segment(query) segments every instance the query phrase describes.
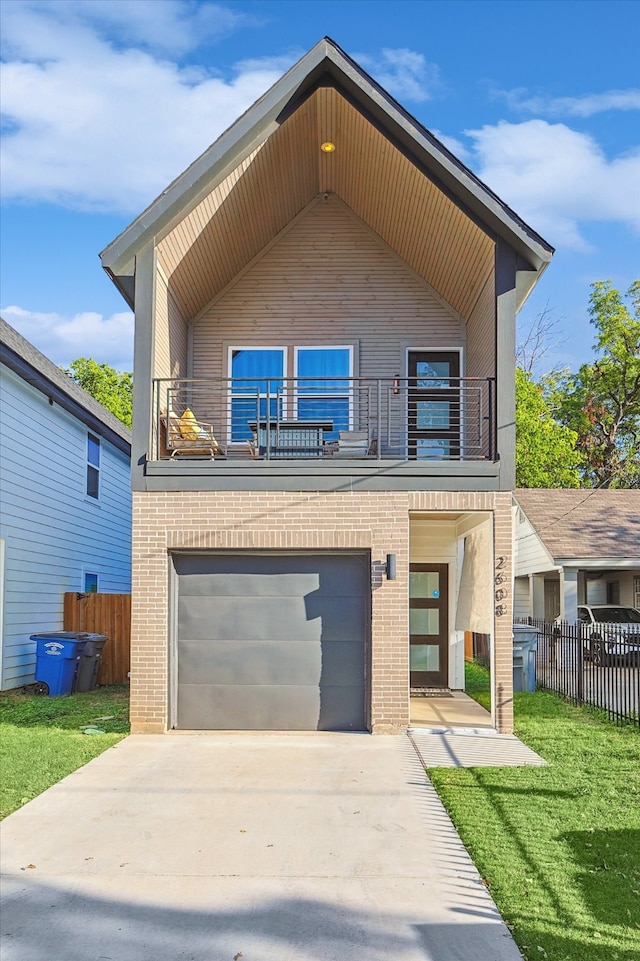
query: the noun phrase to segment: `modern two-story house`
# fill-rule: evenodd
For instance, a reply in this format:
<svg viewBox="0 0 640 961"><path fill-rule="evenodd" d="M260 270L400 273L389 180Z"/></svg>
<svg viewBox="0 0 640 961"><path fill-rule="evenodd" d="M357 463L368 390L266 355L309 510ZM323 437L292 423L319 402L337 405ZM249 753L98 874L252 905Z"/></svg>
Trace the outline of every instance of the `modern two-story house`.
<svg viewBox="0 0 640 961"><path fill-rule="evenodd" d="M135 312L135 406L133 440L133 525L132 724L136 732L184 729L401 731L410 723L410 695L464 687L464 631L484 633L491 637L493 714L498 731L512 729L512 491L514 484L514 345L516 313L551 259L553 250L333 42L324 38L269 90L101 254L103 265Z"/></svg>

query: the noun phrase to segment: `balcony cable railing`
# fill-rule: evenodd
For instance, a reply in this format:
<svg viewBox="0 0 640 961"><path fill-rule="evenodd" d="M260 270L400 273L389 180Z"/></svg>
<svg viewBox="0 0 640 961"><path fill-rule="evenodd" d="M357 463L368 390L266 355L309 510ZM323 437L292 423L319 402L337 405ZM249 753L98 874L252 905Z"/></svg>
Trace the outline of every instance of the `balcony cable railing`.
<svg viewBox="0 0 640 961"><path fill-rule="evenodd" d="M495 460L495 382L493 378L458 377L438 378L361 378L324 376L320 377L154 379L153 385L155 422L153 460L199 450L195 441L202 440L203 451L228 457L253 456L261 459L352 458L435 461ZM185 423L184 411L191 411L191 424Z"/></svg>

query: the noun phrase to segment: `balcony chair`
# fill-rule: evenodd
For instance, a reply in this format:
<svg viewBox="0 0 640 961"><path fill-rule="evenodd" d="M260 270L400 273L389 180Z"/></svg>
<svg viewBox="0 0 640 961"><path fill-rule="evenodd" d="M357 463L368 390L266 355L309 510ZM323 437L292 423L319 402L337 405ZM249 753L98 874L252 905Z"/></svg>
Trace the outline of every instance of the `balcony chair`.
<svg viewBox="0 0 640 961"><path fill-rule="evenodd" d="M215 456L225 456L223 451L215 437L212 425L199 421L188 407L180 417L173 410L161 412L161 422L163 429L166 452L173 458L180 455L193 456L207 456L211 458Z"/></svg>
<svg viewBox="0 0 640 961"><path fill-rule="evenodd" d="M375 440L371 440L367 430L347 431L341 430L337 441L331 441L325 445L325 452L328 456L351 458L364 458L375 451Z"/></svg>

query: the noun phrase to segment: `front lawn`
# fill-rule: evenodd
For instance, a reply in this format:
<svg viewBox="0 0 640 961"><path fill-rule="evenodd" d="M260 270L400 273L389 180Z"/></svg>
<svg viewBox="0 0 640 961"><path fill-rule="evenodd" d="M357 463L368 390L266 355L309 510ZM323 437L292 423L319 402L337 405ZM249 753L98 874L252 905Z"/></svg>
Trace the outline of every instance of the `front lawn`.
<svg viewBox="0 0 640 961"><path fill-rule="evenodd" d="M63 697L44 697L26 693L3 693L0 697L0 819L9 814L123 738L129 730L128 716L129 690L127 686L113 686ZM91 727L105 733L91 732Z"/></svg>
<svg viewBox="0 0 640 961"><path fill-rule="evenodd" d="M451 769L429 770L429 775L527 961L637 961L640 957L640 736L636 727L616 727L585 709L572 707L553 694L542 692L515 695L516 735L549 762L547 767ZM482 703L486 702L488 676L474 664L470 673L469 693Z"/></svg>

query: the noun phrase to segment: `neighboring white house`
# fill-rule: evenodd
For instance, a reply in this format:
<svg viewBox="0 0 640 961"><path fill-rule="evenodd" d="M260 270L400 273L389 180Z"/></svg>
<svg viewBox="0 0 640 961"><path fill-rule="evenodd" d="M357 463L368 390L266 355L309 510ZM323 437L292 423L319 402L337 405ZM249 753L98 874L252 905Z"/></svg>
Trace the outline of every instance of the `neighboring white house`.
<svg viewBox="0 0 640 961"><path fill-rule="evenodd" d="M9 689L34 681L35 644L29 637L33 633L63 629L63 596L65 592L130 592L131 584L130 430L5 322L0 319L0 689Z"/></svg>
<svg viewBox="0 0 640 961"><path fill-rule="evenodd" d="M552 620L559 616L571 622L577 620L577 605L611 603L640 607L640 490L596 490L520 489L515 491L516 515L515 529L516 547L514 594L514 618L531 616Z"/></svg>

